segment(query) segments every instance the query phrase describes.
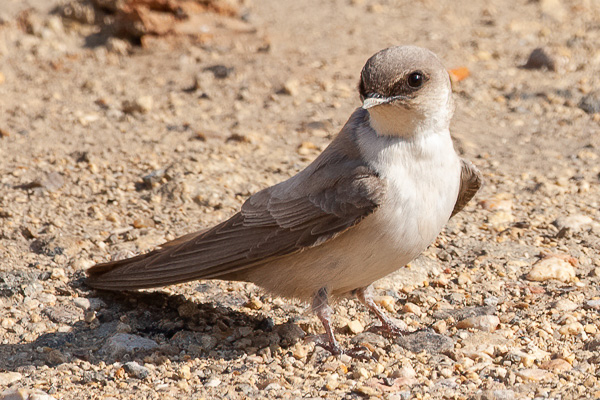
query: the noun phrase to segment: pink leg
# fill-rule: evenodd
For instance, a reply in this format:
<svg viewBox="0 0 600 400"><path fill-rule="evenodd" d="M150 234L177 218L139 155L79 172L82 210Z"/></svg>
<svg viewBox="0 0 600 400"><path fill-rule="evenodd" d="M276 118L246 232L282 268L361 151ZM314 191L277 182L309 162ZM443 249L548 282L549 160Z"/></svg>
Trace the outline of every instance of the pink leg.
<svg viewBox="0 0 600 400"><path fill-rule="evenodd" d="M379 307L374 301L372 297L372 289L370 285L368 287L357 289L354 292L359 301L364 304L367 308L375 314L382 324L380 328L383 332L393 336L401 336L407 333L398 327Z"/></svg>
<svg viewBox="0 0 600 400"><path fill-rule="evenodd" d="M328 292L326 288L322 288L317 292L313 298L312 309L323 324L325 331L325 338L321 337L312 338L316 343L316 344L331 352L334 355L346 354L354 358L365 360L370 360L371 356L366 353L366 348L360 346L347 350L343 350L335 338L335 337L331 323L331 316L333 315L333 311L328 302Z"/></svg>
<svg viewBox="0 0 600 400"><path fill-rule="evenodd" d="M331 324L331 316L333 315L333 311L328 302L328 292L326 288L322 288L314 295L312 305L312 310L317 316L323 325L326 333L326 341L321 340L317 340L317 344L331 352L332 354L337 355L342 354L343 352L336 339Z"/></svg>

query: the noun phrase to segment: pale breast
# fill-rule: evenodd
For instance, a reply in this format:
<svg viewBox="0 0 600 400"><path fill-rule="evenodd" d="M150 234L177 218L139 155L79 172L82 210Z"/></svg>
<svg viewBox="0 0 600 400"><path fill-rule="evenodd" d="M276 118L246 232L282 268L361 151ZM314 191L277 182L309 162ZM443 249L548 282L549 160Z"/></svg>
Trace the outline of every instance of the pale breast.
<svg viewBox="0 0 600 400"><path fill-rule="evenodd" d="M285 296L309 299L320 288L327 287L332 296L343 296L357 288L364 287L400 268L418 256L437 236L450 216L458 195L460 170L460 162L453 149L449 134L433 138L424 143L425 150L420 147L408 146L402 143L397 146L387 144L380 149L377 157L370 157L374 161L372 166L387 183L386 199L380 207L356 226L334 239L323 244L249 270L245 278L273 292Z"/></svg>

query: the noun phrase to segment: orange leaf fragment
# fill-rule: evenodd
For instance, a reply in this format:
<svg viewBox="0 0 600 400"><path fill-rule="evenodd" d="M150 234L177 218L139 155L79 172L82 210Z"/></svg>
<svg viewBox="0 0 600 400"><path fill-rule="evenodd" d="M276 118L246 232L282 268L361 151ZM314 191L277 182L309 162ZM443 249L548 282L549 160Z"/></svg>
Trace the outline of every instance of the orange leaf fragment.
<svg viewBox="0 0 600 400"><path fill-rule="evenodd" d="M448 71L450 75L452 80L456 82L459 82L465 79L470 75L470 70L466 67L457 67L459 68L451 69Z"/></svg>

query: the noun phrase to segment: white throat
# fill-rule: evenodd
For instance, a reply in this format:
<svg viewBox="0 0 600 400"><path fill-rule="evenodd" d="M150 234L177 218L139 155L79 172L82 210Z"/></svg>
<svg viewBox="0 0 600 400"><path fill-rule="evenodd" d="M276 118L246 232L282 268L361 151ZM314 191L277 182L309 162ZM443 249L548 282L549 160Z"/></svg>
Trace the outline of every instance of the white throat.
<svg viewBox="0 0 600 400"><path fill-rule="evenodd" d="M409 139L419 136L442 132L448 130L453 110L451 106L441 107L434 112L425 115L412 110L390 104L383 104L368 109L370 125L379 136L399 137Z"/></svg>

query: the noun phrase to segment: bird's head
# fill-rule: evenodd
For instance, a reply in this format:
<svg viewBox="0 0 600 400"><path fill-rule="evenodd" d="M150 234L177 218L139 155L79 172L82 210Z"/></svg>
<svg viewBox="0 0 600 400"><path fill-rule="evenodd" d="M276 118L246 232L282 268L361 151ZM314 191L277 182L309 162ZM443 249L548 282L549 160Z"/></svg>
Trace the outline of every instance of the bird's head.
<svg viewBox="0 0 600 400"><path fill-rule="evenodd" d="M379 135L409 137L424 132L437 132L447 129L453 113L452 92L448 73L436 55L427 49L414 46L398 46L385 49L375 54L368 60L363 68L359 85L359 91L363 108L369 111L371 125Z"/></svg>

